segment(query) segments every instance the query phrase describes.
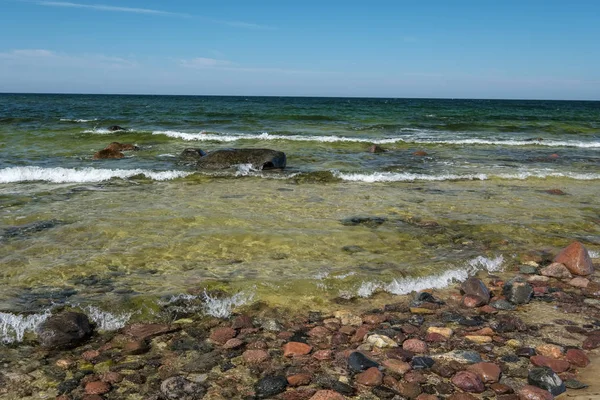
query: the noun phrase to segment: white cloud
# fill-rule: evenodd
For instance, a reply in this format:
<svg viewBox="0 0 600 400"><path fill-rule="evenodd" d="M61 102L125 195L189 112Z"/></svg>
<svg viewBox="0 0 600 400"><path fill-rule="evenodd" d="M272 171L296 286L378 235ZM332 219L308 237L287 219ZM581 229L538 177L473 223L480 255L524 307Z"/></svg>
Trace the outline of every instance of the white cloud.
<svg viewBox="0 0 600 400"><path fill-rule="evenodd" d="M272 67L250 67L237 64L227 60L201 57L179 60L180 66L196 69L211 69L215 70L254 73L260 73L293 74L325 74L329 72L312 70L292 69Z"/></svg>
<svg viewBox="0 0 600 400"><path fill-rule="evenodd" d="M100 54L73 54L59 53L44 49L19 49L6 52L0 52L0 59L4 59L6 63L21 65L28 65L38 67L65 67L88 68L110 68L117 69L138 67L138 63L134 61L122 58Z"/></svg>
<svg viewBox="0 0 600 400"><path fill-rule="evenodd" d="M44 6L70 8L78 8L91 9L101 11L123 12L130 13L145 14L167 16L190 17L189 14L169 12L160 10L139 8L112 6L99 4L92 4L92 5L68 2L56 1L39 1L35 3Z"/></svg>
<svg viewBox="0 0 600 400"><path fill-rule="evenodd" d="M180 63L182 66L190 68L215 68L227 66L231 66L231 62L224 60L215 59L213 58L197 57L192 59L186 60L181 60Z"/></svg>

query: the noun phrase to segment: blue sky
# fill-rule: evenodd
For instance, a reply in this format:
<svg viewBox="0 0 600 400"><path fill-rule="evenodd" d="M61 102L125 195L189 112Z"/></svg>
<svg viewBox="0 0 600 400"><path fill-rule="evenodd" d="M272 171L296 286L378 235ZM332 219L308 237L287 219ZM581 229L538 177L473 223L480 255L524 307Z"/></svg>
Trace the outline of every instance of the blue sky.
<svg viewBox="0 0 600 400"><path fill-rule="evenodd" d="M22 0L0 0L0 92L106 93L337 96L559 99L600 99L600 1L507 0L337 1L240 1L76 0L70 1Z"/></svg>

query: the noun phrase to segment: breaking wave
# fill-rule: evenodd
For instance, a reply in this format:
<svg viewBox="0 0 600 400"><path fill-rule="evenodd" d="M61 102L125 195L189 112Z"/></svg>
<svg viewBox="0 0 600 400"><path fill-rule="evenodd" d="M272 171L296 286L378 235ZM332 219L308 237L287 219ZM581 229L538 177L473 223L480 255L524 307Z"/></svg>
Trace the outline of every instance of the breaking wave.
<svg viewBox="0 0 600 400"><path fill-rule="evenodd" d="M525 180L531 178L545 179L546 178L567 178L577 180L600 180L600 174L593 174L551 172L522 172L511 174L466 174L462 175L454 174L429 175L425 174L385 172L376 172L367 174L361 173L348 173L334 172L335 176L345 181L373 183L378 182L403 182L426 181L455 181L478 180L500 179L519 180Z"/></svg>
<svg viewBox="0 0 600 400"><path fill-rule="evenodd" d="M120 329L124 327L130 319L133 313L128 313L116 314L105 311L93 306L89 306L84 309L89 318L96 324L99 330L108 331L112 331Z"/></svg>
<svg viewBox="0 0 600 400"><path fill-rule="evenodd" d="M22 315L0 312L0 342L7 344L22 341L26 332L34 332L37 327L48 318L51 314L49 310L41 314Z"/></svg>
<svg viewBox="0 0 600 400"><path fill-rule="evenodd" d="M54 168L45 168L33 166L28 166L24 167L12 167L0 169L0 183L12 183L32 181L43 181L55 183L86 183L106 181L115 178L127 179L135 176L142 175L153 180L162 181L176 179L190 175L194 172L171 170L173 171L153 171L141 169L107 169L83 168L79 169L58 167Z"/></svg>
<svg viewBox="0 0 600 400"><path fill-rule="evenodd" d="M98 119L97 118L91 119L77 119L61 118L60 121L63 122L67 122L84 123L98 121Z"/></svg>

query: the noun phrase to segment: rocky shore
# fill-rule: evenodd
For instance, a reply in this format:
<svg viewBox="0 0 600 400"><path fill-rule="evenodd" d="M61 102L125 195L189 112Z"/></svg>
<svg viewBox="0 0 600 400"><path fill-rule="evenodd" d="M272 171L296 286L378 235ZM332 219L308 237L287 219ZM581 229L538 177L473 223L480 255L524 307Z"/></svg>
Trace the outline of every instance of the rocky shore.
<svg viewBox="0 0 600 400"><path fill-rule="evenodd" d="M455 287L394 297L383 305L378 298L348 301L332 312L308 311L297 316L266 306L254 305L227 319L192 316L167 323L137 323L126 326L118 332L96 334L86 315L66 310L49 318L38 328L38 341L5 348L0 352L0 399L132 399L274 399L287 400L386 399L451 399L546 400L562 394L592 398L598 389L594 376L600 376L598 349L600 345L600 277L583 245L575 242L556 255L534 252L520 256L520 263L497 275L473 277Z"/></svg>

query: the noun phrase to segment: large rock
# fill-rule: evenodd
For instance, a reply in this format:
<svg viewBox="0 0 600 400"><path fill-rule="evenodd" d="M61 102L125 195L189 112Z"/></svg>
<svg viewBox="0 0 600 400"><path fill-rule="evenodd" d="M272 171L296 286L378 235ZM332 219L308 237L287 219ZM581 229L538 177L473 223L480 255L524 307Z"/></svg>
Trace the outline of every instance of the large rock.
<svg viewBox="0 0 600 400"><path fill-rule="evenodd" d="M541 367L537 368L534 368L529 371L528 378L528 383L535 386L548 391L553 395L556 396L566 391L565 385L562 381L559 376L548 367Z"/></svg>
<svg viewBox="0 0 600 400"><path fill-rule="evenodd" d="M565 248L554 258L554 263L563 263L572 274L585 276L594 273L594 268L591 259L587 250L580 242L574 242Z"/></svg>
<svg viewBox="0 0 600 400"><path fill-rule="evenodd" d="M283 169L286 165L286 156L284 152L268 149L224 149L210 152L204 156L200 157L195 165L201 169L227 169L234 165L249 164L256 170L277 169Z"/></svg>
<svg viewBox="0 0 600 400"><path fill-rule="evenodd" d="M111 142L105 149L105 150L126 151L135 151L139 150L139 147L129 143L127 143Z"/></svg>
<svg viewBox="0 0 600 400"><path fill-rule="evenodd" d="M478 306L488 304L490 300L490 291L483 282L479 278L471 277L465 281L461 285L461 289L466 296L472 296L480 300L477 303Z"/></svg>
<svg viewBox="0 0 600 400"><path fill-rule="evenodd" d="M507 300L514 304L524 304L528 303L531 299L533 295L533 287L529 283L521 281L517 279L513 279L505 284L503 288L503 293Z"/></svg>
<svg viewBox="0 0 600 400"><path fill-rule="evenodd" d="M110 126L109 125L108 130L112 132L117 131L119 131L126 130L122 127L117 125L112 125L114 126Z"/></svg>
<svg viewBox="0 0 600 400"><path fill-rule="evenodd" d="M104 149L97 152L93 155L93 159L95 160L102 159L119 159L124 157L123 153L117 150L105 149Z"/></svg>
<svg viewBox="0 0 600 400"><path fill-rule="evenodd" d="M181 153L179 157L180 161L187 162L187 161L192 162L196 162L202 157L206 155L207 153L201 149L197 148L185 148Z"/></svg>
<svg viewBox="0 0 600 400"><path fill-rule="evenodd" d="M90 337L93 333L93 329L88 318L85 314L74 312L64 312L59 314L51 316L39 326L37 330L38 338L42 346L51 349L63 349L76 347Z"/></svg>

